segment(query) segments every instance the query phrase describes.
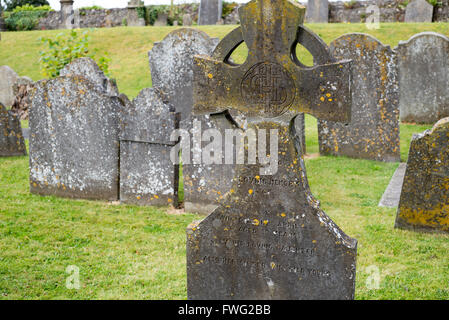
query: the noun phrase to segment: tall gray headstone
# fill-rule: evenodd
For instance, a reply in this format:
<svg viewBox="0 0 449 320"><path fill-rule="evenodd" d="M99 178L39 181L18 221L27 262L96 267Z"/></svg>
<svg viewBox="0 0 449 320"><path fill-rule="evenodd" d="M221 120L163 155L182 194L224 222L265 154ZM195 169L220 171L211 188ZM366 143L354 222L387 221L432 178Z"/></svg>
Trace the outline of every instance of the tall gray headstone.
<svg viewBox="0 0 449 320"><path fill-rule="evenodd" d="M190 225L187 230L187 283L189 299L353 299L355 288L356 249L357 241L345 235L323 211L309 189L298 133L293 121L298 111L307 112L319 118L336 121L350 121L350 87L351 61L337 61L330 56L327 47L321 39L302 26L306 9L295 1L279 0L254 0L239 9L241 26L223 39L211 57L199 56L194 59L194 112L202 114L227 110L231 118L240 113L248 121L239 128L243 132L256 131L259 143L263 139L274 143L268 148L258 145L279 167L268 170L259 149L259 157L255 164L246 163L237 166L232 189L225 195L218 208L203 220ZM310 50L316 61L313 71L298 64L290 49L299 42ZM228 59L230 53L244 38L250 53L245 64L234 66ZM317 104L322 87L332 92L333 100Z"/></svg>
<svg viewBox="0 0 449 320"><path fill-rule="evenodd" d="M405 16L405 22L410 23L432 22L434 6L425 0L412 0L407 6Z"/></svg>
<svg viewBox="0 0 449 320"><path fill-rule="evenodd" d="M193 78L193 56L203 54L210 54L218 43L218 39L210 38L205 32L191 28L181 28L170 32L161 42L156 42L151 50L148 54L153 87L161 89L167 96L171 104L175 107L176 111L181 113L181 118L183 121L189 119L191 115L193 102L192 82Z"/></svg>
<svg viewBox="0 0 449 320"><path fill-rule="evenodd" d="M24 139L22 132L20 121L11 111L7 110L5 106L0 103L0 157L19 156L27 154Z"/></svg>
<svg viewBox="0 0 449 320"><path fill-rule="evenodd" d="M222 115L213 117L205 116L192 117L193 95L193 59L194 55L211 54L219 40L211 38L202 31L189 28L182 28L169 33L161 42L157 42L149 53L149 57L153 86L160 89L167 94L168 99L177 112L181 112L181 128L188 131L190 135L201 134L206 130L213 128L219 128L223 129L231 127ZM187 212L210 213L217 205L218 198L230 190L233 174L233 166L194 164L193 160L188 164L183 162L184 196L184 204ZM200 126L199 132L194 131L194 123ZM208 142L202 142L203 146Z"/></svg>
<svg viewBox="0 0 449 320"><path fill-rule="evenodd" d="M170 152L175 143L169 140L173 131L179 128L179 118L174 109L168 102L164 94L158 89L143 89L138 96L125 109L123 117L123 128L120 139L120 202L143 205L172 205L176 207L178 203L179 168L170 160Z"/></svg>
<svg viewBox="0 0 449 320"><path fill-rule="evenodd" d="M308 0L307 5L306 18L306 22L309 23L328 23L329 13L329 9L328 0Z"/></svg>
<svg viewBox="0 0 449 320"><path fill-rule="evenodd" d="M340 59L351 59L353 63L352 117L350 124L345 124L328 121L318 121L318 133L320 150L321 154L341 155L358 158L389 162L400 161L399 112L398 77L395 53L389 46L385 46L378 40L366 34L355 33L344 35L333 41L330 46L331 52L334 56ZM327 92L323 91L320 100L332 99Z"/></svg>
<svg viewBox="0 0 449 320"><path fill-rule="evenodd" d="M16 72L8 66L0 66L0 103L8 107L12 106L14 99L14 94L13 89L14 85L19 78Z"/></svg>
<svg viewBox="0 0 449 320"><path fill-rule="evenodd" d="M119 195L119 142L120 116L123 106L119 98L108 94L104 88L87 78L77 75L71 75L37 82L31 99L30 122L31 133L30 142L30 187L32 193L43 195L53 195L72 198L111 200L117 200Z"/></svg>
<svg viewBox="0 0 449 320"><path fill-rule="evenodd" d="M443 35L432 32L423 32L413 36L407 41L400 41L398 46L395 50L398 56L400 92L400 117L403 122L432 124L445 117L449 116L449 38Z"/></svg>
<svg viewBox="0 0 449 320"><path fill-rule="evenodd" d="M198 25L216 25L221 18L222 14L222 0L201 0L199 8Z"/></svg>

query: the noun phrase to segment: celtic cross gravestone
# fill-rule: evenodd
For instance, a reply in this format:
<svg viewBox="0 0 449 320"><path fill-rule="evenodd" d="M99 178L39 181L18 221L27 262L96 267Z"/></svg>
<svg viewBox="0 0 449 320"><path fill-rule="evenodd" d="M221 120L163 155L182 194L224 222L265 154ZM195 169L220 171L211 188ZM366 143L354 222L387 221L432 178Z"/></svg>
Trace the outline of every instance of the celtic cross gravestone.
<svg viewBox="0 0 449 320"><path fill-rule="evenodd" d="M258 142L270 140L270 151L259 150L256 164L238 164L232 189L223 197L219 207L203 220L190 225L187 230L187 278L189 299L354 299L357 241L346 235L324 212L310 190L301 151L300 138L293 121L299 112L305 112L321 119L346 122L350 121L351 87L351 61L335 61L322 40L302 26L305 8L295 2L284 0L254 0L239 9L241 25L222 40L212 56L196 56L194 64L194 112L202 114L226 113L244 132L257 131ZM306 47L314 57L314 67L305 67L294 53L298 43ZM229 58L234 50L244 41L249 50L247 61L237 66ZM277 168L267 168L262 155L276 159Z"/></svg>

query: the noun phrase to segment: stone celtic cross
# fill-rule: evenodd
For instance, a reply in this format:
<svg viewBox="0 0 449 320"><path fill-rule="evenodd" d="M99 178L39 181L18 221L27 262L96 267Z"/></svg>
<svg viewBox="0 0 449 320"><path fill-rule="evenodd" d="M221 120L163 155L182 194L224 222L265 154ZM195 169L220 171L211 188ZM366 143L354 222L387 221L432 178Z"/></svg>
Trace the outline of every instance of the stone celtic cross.
<svg viewBox="0 0 449 320"><path fill-rule="evenodd" d="M324 212L310 190L302 157L299 134L292 120L298 112L307 112L320 119L349 122L350 118L351 92L351 61L338 62L330 56L327 46L315 35L302 26L305 8L289 0L253 0L239 10L242 26L233 31L221 41L211 57L197 56L194 61L194 112L201 114L226 112L239 125L242 114L247 120L247 126L241 126L243 132L251 129L277 132L278 150L270 149L270 156L279 159L277 172L261 175L262 163L237 165L232 189L224 195L219 207L203 220L190 225L187 230L187 282L189 299L354 299L357 240L346 235ZM234 64L230 58L231 54L244 40L249 50L248 59L241 65ZM310 51L314 58L314 67L305 67L295 55L298 42Z"/></svg>
<svg viewBox="0 0 449 320"><path fill-rule="evenodd" d="M211 57L196 57L194 68L196 79L194 91L194 112L201 114L217 113L227 109L232 113L237 110L248 117L257 116L264 118L274 118L289 111L304 112L323 120L350 122L350 90L351 62L347 60L337 62L330 54L327 46L320 38L302 26L306 9L298 4L285 0L265 1L261 0L250 2L240 10L241 27L234 30L221 41ZM231 54L242 42L246 42L249 52L247 60L241 65L235 65L230 59ZM313 55L314 67L305 67L296 56L296 48L298 43L302 45Z"/></svg>

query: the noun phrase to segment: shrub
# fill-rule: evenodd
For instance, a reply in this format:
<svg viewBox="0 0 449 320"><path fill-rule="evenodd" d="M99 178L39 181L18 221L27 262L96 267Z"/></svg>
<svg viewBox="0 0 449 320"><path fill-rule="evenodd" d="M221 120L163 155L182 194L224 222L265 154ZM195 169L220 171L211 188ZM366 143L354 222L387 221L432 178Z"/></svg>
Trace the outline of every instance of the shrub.
<svg viewBox="0 0 449 320"><path fill-rule="evenodd" d="M69 31L71 32L58 34L55 39L47 38L41 38L39 39L42 43L48 45L47 49L40 52L40 61L42 73L45 77L52 78L59 76L60 72L63 68L74 60L83 57L89 57L96 61L102 71L108 76L109 70L109 65L110 59L106 56L98 56L98 49L89 50L89 44L90 38L87 31L81 32L74 30Z"/></svg>
<svg viewBox="0 0 449 320"><path fill-rule="evenodd" d="M223 2L222 13L222 18L225 19L228 15L232 13L233 10L237 7L238 7L238 3L234 2L231 3L227 2Z"/></svg>
<svg viewBox="0 0 449 320"><path fill-rule="evenodd" d="M32 30L36 28L39 22L40 18L45 17L49 11L52 11L51 7L47 6L40 7L36 7L25 5L26 6L17 7L11 12L4 12L5 23L8 30L13 31L23 31Z"/></svg>
<svg viewBox="0 0 449 320"><path fill-rule="evenodd" d="M94 5L92 6L88 6L79 8L80 12L82 10L103 10L104 8L100 6Z"/></svg>
<svg viewBox="0 0 449 320"><path fill-rule="evenodd" d="M12 11L17 7L28 5L35 7L45 6L49 6L49 2L46 0L4 0L6 1L2 1L6 4L6 10L8 11Z"/></svg>

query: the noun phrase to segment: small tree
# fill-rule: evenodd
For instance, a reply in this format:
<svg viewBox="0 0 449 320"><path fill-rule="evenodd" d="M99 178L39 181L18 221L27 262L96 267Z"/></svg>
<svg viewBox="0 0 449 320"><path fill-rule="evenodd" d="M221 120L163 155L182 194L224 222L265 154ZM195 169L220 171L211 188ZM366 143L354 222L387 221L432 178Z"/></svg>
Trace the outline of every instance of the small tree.
<svg viewBox="0 0 449 320"><path fill-rule="evenodd" d="M98 50L89 48L89 44L90 38L87 30L81 33L75 30L72 30L68 33L61 33L57 35L55 39L49 38L41 38L38 40L47 45L47 49L40 52L40 61L42 73L45 77L52 78L59 76L60 72L65 66L73 61L73 60L84 57L89 57L96 61L101 70L107 75L110 59L106 56L97 56Z"/></svg>

